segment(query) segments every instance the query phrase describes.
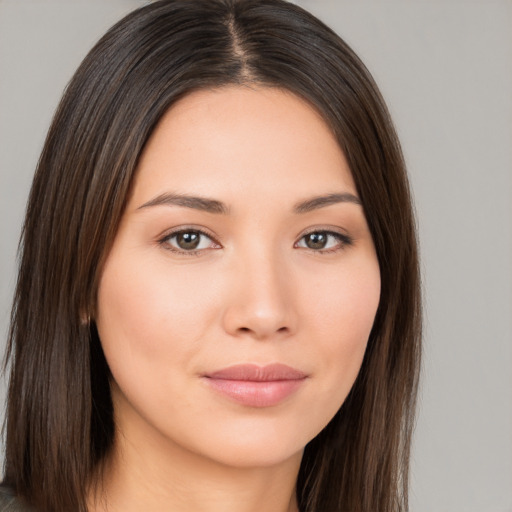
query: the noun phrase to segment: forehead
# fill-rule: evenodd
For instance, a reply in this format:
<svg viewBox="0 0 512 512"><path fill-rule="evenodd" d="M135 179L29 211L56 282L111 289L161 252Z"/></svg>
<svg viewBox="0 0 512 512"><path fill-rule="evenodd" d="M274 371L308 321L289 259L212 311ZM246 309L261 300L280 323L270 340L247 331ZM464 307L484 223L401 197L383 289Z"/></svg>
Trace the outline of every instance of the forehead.
<svg viewBox="0 0 512 512"><path fill-rule="evenodd" d="M226 199L233 195L239 196L244 190L254 194L309 195L342 189L355 194L355 187L346 159L329 127L320 115L308 102L285 90L265 87L230 86L217 89L196 91L186 96L173 105L163 117L151 136L141 157L135 180L134 195L136 200L142 201L153 195L169 190L217 195Z"/></svg>

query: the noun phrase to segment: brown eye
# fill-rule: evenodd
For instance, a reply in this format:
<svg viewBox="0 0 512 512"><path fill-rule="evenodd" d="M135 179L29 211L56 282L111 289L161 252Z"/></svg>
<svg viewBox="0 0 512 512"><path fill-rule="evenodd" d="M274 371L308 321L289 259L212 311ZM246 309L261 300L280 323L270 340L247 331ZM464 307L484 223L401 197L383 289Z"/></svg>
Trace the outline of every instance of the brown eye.
<svg viewBox="0 0 512 512"><path fill-rule="evenodd" d="M214 241L205 233L201 231L188 229L175 232L168 235L163 239L162 238L161 243L174 252L191 253L207 249L218 248Z"/></svg>
<svg viewBox="0 0 512 512"><path fill-rule="evenodd" d="M324 249L327 244L328 240L328 234L321 232L316 232L308 235L304 236L306 246L311 249L315 249L317 250Z"/></svg>
<svg viewBox="0 0 512 512"><path fill-rule="evenodd" d="M322 253L330 252L334 252L352 244L352 239L347 235L331 231L315 231L303 236L297 243L296 247L308 249Z"/></svg>
<svg viewBox="0 0 512 512"><path fill-rule="evenodd" d="M198 232L183 232L176 235L176 244L180 249L187 250L192 250L196 249L199 245L201 236Z"/></svg>

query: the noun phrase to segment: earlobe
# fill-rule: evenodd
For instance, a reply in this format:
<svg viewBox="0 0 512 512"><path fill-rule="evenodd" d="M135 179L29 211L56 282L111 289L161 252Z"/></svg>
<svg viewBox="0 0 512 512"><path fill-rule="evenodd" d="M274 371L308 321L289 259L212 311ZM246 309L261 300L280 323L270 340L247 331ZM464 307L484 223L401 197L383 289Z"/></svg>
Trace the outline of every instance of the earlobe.
<svg viewBox="0 0 512 512"><path fill-rule="evenodd" d="M86 326L90 326L93 320L92 316L89 311L84 310L80 312L80 325L85 327Z"/></svg>

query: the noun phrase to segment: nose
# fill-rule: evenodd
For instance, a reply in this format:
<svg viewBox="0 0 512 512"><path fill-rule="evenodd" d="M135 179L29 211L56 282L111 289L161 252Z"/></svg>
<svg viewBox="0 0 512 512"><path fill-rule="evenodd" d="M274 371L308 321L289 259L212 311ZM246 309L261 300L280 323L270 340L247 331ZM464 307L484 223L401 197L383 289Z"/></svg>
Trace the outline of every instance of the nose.
<svg viewBox="0 0 512 512"><path fill-rule="evenodd" d="M280 339L288 337L296 331L298 318L295 304L292 278L285 262L268 253L260 252L249 258L243 258L231 267L229 299L224 311L223 322L225 331L236 337L252 338L258 340Z"/></svg>

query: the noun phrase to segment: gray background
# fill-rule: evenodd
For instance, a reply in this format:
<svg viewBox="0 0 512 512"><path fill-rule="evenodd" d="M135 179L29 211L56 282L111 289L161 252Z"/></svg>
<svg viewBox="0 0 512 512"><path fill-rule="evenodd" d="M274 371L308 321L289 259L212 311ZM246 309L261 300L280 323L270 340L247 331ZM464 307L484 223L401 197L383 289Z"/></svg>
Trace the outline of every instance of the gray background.
<svg viewBox="0 0 512 512"><path fill-rule="evenodd" d="M512 512L512 69L512 0L452 1L394 1L296 0L325 21L352 45L372 71L390 107L402 141L411 176L419 220L423 267L426 323L425 354L418 421L413 453L411 510L415 512ZM14 283L16 246L31 178L53 110L70 75L93 43L118 18L143 2L134 0L38 0L0 0L0 329L3 345Z"/></svg>

